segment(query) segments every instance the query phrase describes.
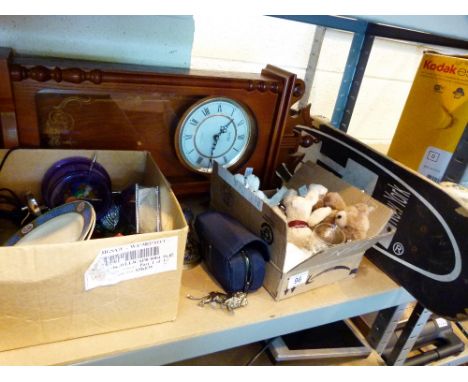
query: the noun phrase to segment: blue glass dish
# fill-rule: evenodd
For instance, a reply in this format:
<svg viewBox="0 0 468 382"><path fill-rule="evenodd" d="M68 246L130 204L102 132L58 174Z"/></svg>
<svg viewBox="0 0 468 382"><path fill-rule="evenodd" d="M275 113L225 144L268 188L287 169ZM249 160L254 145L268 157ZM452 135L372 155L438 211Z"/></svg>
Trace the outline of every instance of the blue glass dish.
<svg viewBox="0 0 468 382"><path fill-rule="evenodd" d="M42 197L46 205L51 207L50 198L50 194L60 178L67 176L70 172L79 171L88 171L92 173L100 173L108 185L108 188L111 189L111 181L107 172L103 166L96 162L93 162L90 158L76 156L74 157L68 157L56 162L48 169L43 178L41 186Z"/></svg>
<svg viewBox="0 0 468 382"><path fill-rule="evenodd" d="M106 214L112 203L112 195L109 186L101 174L87 171L75 171L59 179L49 194L49 200L51 208L76 200L86 200L92 204L96 212L97 220Z"/></svg>

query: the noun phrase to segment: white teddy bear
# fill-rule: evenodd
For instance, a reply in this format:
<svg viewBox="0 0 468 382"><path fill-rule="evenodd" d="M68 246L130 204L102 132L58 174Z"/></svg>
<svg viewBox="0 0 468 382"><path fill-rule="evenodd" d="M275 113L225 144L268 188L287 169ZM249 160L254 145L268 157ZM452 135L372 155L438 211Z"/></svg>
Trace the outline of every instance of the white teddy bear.
<svg viewBox="0 0 468 382"><path fill-rule="evenodd" d="M314 199L310 199L298 195L294 195L294 193L290 193L283 199L283 203L285 206L286 218L288 225L288 241L302 248L308 249L311 238L312 232L308 224L308 221L311 214L314 203Z"/></svg>

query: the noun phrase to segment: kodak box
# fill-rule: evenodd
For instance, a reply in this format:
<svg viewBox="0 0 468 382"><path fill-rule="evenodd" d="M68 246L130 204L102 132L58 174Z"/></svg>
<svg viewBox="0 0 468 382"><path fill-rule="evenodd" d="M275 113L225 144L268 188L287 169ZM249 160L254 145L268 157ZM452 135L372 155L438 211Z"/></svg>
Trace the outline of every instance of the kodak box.
<svg viewBox="0 0 468 382"><path fill-rule="evenodd" d="M463 164L455 179L449 179L444 176L449 165L457 165L466 149L460 147L468 137L468 77L468 56L450 56L432 52L426 52L423 56L410 91L397 128L388 152L389 156L435 181L448 180L461 183L466 174L466 163ZM454 152L461 153L453 156Z"/></svg>
<svg viewBox="0 0 468 382"><path fill-rule="evenodd" d="M113 190L120 190L135 182L148 186L160 185L163 232L158 232L61 244L45 244L24 246L0 247L0 351L63 340L174 320L177 314L183 262L183 256L188 228L179 205L169 185L148 153L126 151L38 150L17 150L10 153L0 173L0 186L10 188L19 195L29 190L39 198L41 180L46 171L52 164L60 159L72 156L84 156L91 159L96 152L98 161L107 170L112 180ZM152 249L160 255L149 259L139 255L143 247ZM136 256L136 265L125 260L131 249ZM8 151L0 150L0 161Z"/></svg>
<svg viewBox="0 0 468 382"><path fill-rule="evenodd" d="M211 203L213 208L229 214L239 221L252 232L263 238L269 245L271 259L267 265L264 286L277 301L325 285L350 277L354 277L357 271L365 251L377 242L395 233L387 224L392 215L393 211L360 190L348 184L321 167L311 162L307 162L299 168L288 183L286 187L298 189L303 185L314 183L322 184L331 191L339 192L348 205L360 202L366 203L375 207L370 216L370 228L367 239L354 241L330 247L312 256L305 251L298 253L287 243L287 220L266 203L234 180L233 175L223 168L215 166L211 187Z"/></svg>

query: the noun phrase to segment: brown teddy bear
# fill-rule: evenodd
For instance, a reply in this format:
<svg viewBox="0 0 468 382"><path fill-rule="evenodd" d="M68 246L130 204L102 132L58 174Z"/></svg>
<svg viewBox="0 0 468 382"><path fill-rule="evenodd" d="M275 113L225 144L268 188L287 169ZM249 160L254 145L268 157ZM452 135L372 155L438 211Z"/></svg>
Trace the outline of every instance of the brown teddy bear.
<svg viewBox="0 0 468 382"><path fill-rule="evenodd" d="M358 203L353 205L347 206L342 210L338 211L335 216L334 221L344 232L347 241L365 239L370 226L369 219L369 215L374 209L374 208L364 203Z"/></svg>
<svg viewBox="0 0 468 382"><path fill-rule="evenodd" d="M326 194L322 196L314 206L314 210L320 208L326 207L330 207L333 210L344 210L346 206L346 204L340 194L336 192L327 192Z"/></svg>

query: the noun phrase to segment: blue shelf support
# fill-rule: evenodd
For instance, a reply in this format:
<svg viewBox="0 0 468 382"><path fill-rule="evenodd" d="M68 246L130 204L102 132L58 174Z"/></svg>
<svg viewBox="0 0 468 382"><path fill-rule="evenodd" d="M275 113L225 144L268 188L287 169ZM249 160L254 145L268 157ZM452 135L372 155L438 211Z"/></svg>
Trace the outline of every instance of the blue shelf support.
<svg viewBox="0 0 468 382"><path fill-rule="evenodd" d="M436 25L432 16L418 16L412 17L390 16L337 16L315 15L274 15L276 17L288 20L321 26L327 28L349 31L354 33L353 39L331 121L334 126L345 132L348 130L349 125L375 37L387 38L424 44L437 45L468 50L468 35L465 27L468 21L467 16L445 16L443 25ZM399 24L398 28L387 23L381 24L375 22L385 22L385 18ZM451 24L447 21L453 21L456 28L446 27Z"/></svg>
<svg viewBox="0 0 468 382"><path fill-rule="evenodd" d="M337 99L333 113L331 123L341 130L346 132L348 128L363 78L374 40L374 36L363 33L355 33L353 39L350 49Z"/></svg>

